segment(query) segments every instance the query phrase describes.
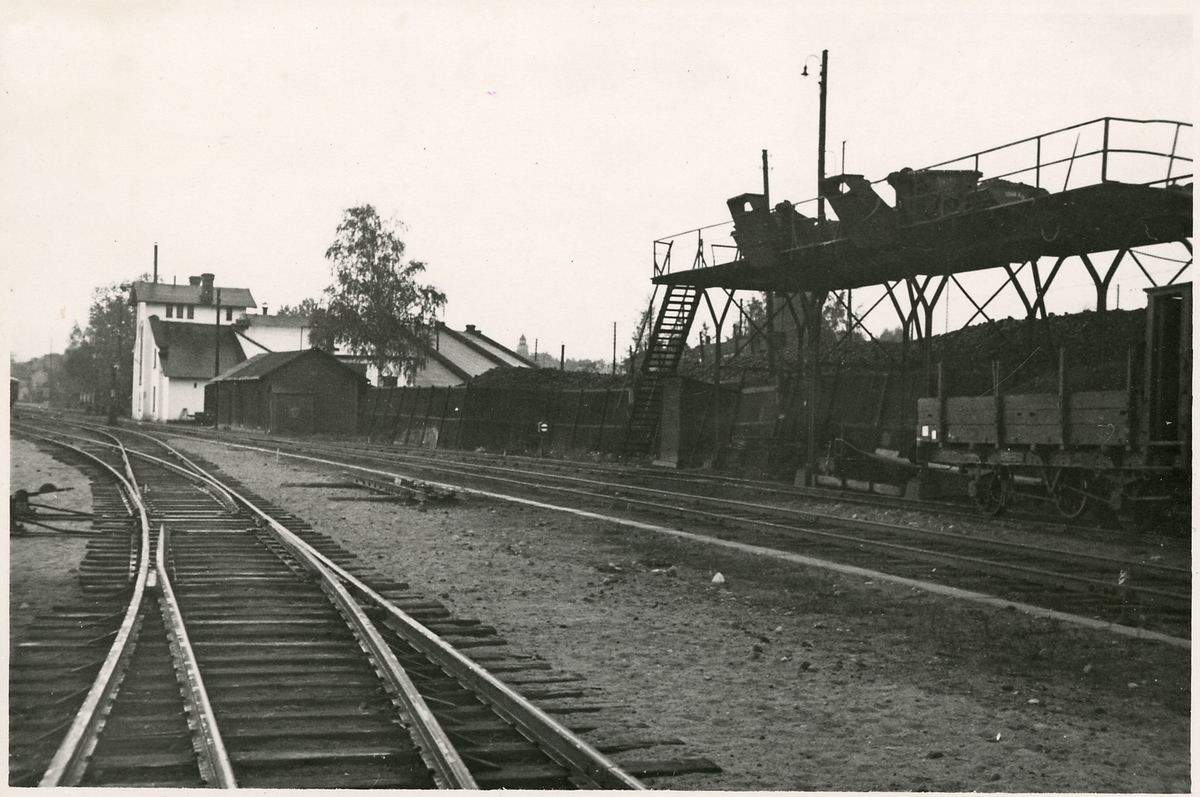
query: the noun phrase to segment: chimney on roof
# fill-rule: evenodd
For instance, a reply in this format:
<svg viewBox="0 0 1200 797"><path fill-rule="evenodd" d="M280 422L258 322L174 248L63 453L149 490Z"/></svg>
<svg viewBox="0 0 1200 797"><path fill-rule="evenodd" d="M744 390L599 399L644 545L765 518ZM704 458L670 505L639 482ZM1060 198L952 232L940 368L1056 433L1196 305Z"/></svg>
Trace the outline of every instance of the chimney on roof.
<svg viewBox="0 0 1200 797"><path fill-rule="evenodd" d="M470 334L477 334L476 328L474 324L467 324L466 327L466 332Z"/></svg>
<svg viewBox="0 0 1200 797"><path fill-rule="evenodd" d="M201 287L199 303L203 305L210 305L213 301L213 292L214 274L210 273L205 273L200 275L200 283Z"/></svg>
<svg viewBox="0 0 1200 797"><path fill-rule="evenodd" d="M262 315L267 317L268 313L268 308L267 304L264 303L262 306Z"/></svg>
<svg viewBox="0 0 1200 797"><path fill-rule="evenodd" d="M189 284L195 287L200 286L201 282L201 278L198 276L189 276Z"/></svg>

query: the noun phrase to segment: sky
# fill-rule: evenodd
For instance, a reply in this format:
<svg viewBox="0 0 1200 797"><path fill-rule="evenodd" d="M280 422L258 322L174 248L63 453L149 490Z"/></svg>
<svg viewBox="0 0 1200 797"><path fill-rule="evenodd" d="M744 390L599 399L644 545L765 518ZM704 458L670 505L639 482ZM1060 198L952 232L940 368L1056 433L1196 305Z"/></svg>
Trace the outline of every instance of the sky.
<svg viewBox="0 0 1200 797"><path fill-rule="evenodd" d="M220 286L245 287L272 309L319 295L332 279L324 257L344 208L367 204L402 223L409 257L427 263L425 277L449 296L443 319L455 329L470 324L511 348L523 334L531 347L572 358L609 359L615 322L622 352L650 295L655 239L728 220L725 199L762 188L761 152L769 150L771 199L815 197L820 53L829 50L827 174L849 171L876 180L903 166L917 167L1104 116L1193 121L1192 17L1187 5L1096 1L1085 14L1064 3L1020 7L991 4L991 13L950 13L932 4L897 13L888 6L783 2L646 0L595 3L524 0L425 2L239 2L9 1L0 12L0 244L8 302L2 333L17 361L65 348L72 325L85 326L93 289L151 273L155 243L163 282L211 271ZM1085 306L1090 289L1082 282L1075 308Z"/></svg>

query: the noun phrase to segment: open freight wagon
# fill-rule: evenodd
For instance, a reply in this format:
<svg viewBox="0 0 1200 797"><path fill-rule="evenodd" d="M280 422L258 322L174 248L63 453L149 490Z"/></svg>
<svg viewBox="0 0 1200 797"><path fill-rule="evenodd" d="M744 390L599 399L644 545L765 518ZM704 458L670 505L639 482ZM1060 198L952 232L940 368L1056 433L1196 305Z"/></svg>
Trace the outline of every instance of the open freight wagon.
<svg viewBox="0 0 1200 797"><path fill-rule="evenodd" d="M1148 289L1144 343L1125 352L1124 380L1098 389L1075 389L1066 356L1060 350L1056 389L1046 392L1006 392L997 368L992 389L978 395L953 395L944 370L939 368L938 395L918 399L917 458L928 478L960 476L976 508L987 514L999 514L1020 494L1049 499L1064 517L1077 517L1093 502L1145 524L1190 507L1191 417L1191 338L1192 292L1190 283ZM1101 371L1103 364L1084 364L1084 370Z"/></svg>

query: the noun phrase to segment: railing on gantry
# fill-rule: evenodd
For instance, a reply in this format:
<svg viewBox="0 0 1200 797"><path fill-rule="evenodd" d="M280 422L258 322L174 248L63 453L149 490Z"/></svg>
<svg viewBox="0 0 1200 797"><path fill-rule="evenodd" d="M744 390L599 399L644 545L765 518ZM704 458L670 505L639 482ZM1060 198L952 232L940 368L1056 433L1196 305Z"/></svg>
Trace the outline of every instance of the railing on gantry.
<svg viewBox="0 0 1200 797"><path fill-rule="evenodd" d="M1153 186L1175 185L1192 178L1191 123L1170 120L1142 120L1114 117L1102 117L927 166L925 169L968 168L981 173L984 179L1001 179L1032 183L1053 193L1105 182L1122 182Z"/></svg>
<svg viewBox="0 0 1200 797"><path fill-rule="evenodd" d="M1003 180L1028 183L1053 193L1109 182L1119 182L1152 186L1177 186L1192 178L1192 123L1169 120L1141 120L1116 117L1103 117L921 167L918 171L940 169L967 169L980 172L982 180ZM683 270L719 265L735 260L738 252L732 238L733 221L727 221L659 238L654 243L654 278L672 272L671 256L674 243L689 249L683 241L690 239L701 253L707 243L711 253L689 259ZM818 201L814 198L795 204L801 212ZM886 177L873 181L873 185L886 183Z"/></svg>

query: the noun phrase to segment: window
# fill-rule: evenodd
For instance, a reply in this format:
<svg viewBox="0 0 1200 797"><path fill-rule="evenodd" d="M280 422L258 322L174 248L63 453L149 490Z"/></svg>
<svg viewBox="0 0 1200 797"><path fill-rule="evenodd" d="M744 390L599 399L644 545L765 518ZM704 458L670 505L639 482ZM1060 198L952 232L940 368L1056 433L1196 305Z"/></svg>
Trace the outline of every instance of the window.
<svg viewBox="0 0 1200 797"><path fill-rule="evenodd" d="M187 319L194 319L194 306L189 304L187 307Z"/></svg>
<svg viewBox="0 0 1200 797"><path fill-rule="evenodd" d="M226 307L226 316L225 321L232 321L233 309L232 307Z"/></svg>
<svg viewBox="0 0 1200 797"><path fill-rule="evenodd" d="M166 307L166 318L173 318L174 306L175 305L169 304Z"/></svg>
<svg viewBox="0 0 1200 797"><path fill-rule="evenodd" d="M184 304L178 304L176 308L177 317L182 319L184 316Z"/></svg>

